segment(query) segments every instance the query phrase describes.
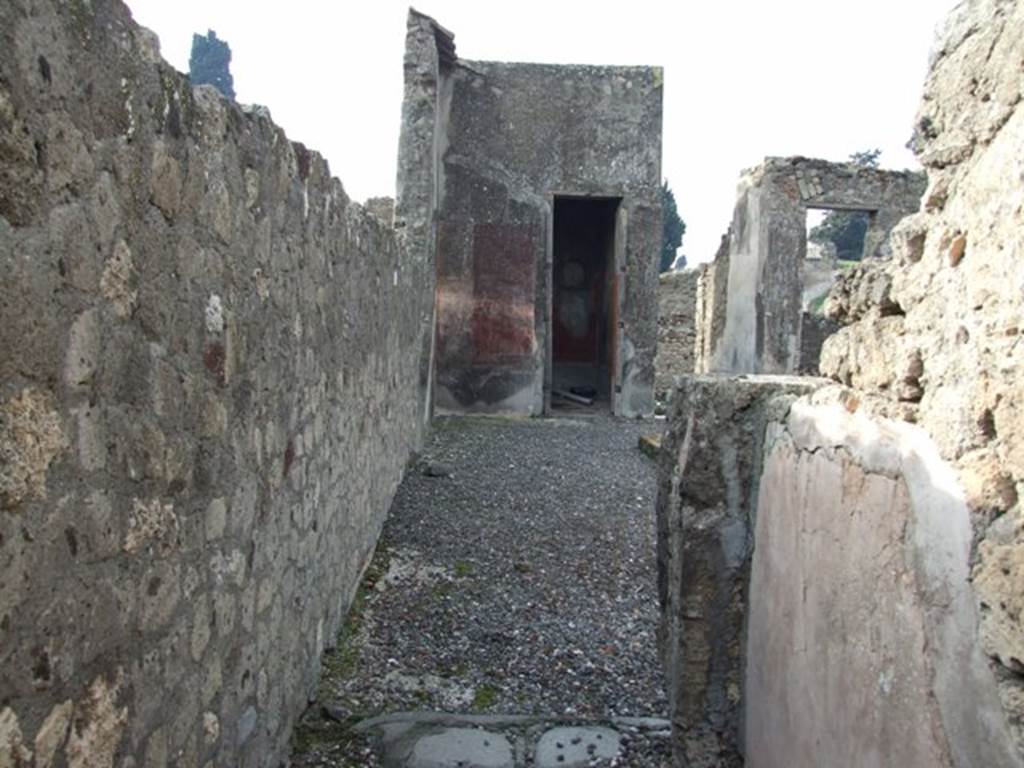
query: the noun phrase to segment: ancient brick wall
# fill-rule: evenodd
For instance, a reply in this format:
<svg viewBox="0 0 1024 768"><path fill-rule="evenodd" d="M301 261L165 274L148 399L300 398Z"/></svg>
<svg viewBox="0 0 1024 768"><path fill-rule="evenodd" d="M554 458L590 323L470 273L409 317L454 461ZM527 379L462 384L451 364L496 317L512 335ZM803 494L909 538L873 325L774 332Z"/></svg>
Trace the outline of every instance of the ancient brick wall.
<svg viewBox="0 0 1024 768"><path fill-rule="evenodd" d="M982 623L982 637L1001 684L1001 696L1020 744L1024 744L1024 539L1020 500L1024 484L1024 241L1024 70L1024 4L1007 0L973 0L954 9L940 35L916 123L914 147L929 176L921 212L902 221L893 234L894 260L880 269L858 271L832 293L825 311L848 325L824 344L822 372L861 391L864 404L880 413L917 422L933 437L943 457L956 465L973 526L972 577Z"/></svg>
<svg viewBox="0 0 1024 768"><path fill-rule="evenodd" d="M349 199L320 156L289 140L264 112L227 103L212 88L190 88L187 78L161 62L154 36L136 26L121 2L12 1L0 5L0 636L0 764L103 766L145 764L276 766L286 754L289 729L315 687L320 653L332 640L375 541L410 449L422 434L421 366L432 297L430 256L398 248L393 233Z"/></svg>
<svg viewBox="0 0 1024 768"><path fill-rule="evenodd" d="M655 364L655 397L663 401L670 390L676 376L693 372L696 348L696 309L698 284L701 273L699 268L661 274L659 278L658 293L658 343Z"/></svg>

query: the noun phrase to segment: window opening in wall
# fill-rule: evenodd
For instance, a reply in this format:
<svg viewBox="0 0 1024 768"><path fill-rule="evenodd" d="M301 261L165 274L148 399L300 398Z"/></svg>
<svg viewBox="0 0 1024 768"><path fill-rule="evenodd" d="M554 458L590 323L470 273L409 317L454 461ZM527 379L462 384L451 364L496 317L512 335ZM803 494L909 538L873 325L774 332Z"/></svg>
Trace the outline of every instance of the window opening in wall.
<svg viewBox="0 0 1024 768"><path fill-rule="evenodd" d="M616 214L620 199L556 197L554 203L552 278L552 317L551 324L552 352L551 407L578 408L610 408L617 319L618 284L614 258Z"/></svg>
<svg viewBox="0 0 1024 768"><path fill-rule="evenodd" d="M805 312L821 314L829 291L842 271L853 267L863 259L867 232L871 226L874 211L825 208L811 208L806 211L805 236L806 249L803 267L803 286L802 305Z"/></svg>
<svg viewBox="0 0 1024 768"><path fill-rule="evenodd" d="M873 212L864 210L845 210L821 208L808 210L806 220L807 251L806 255L808 259L832 258L841 261L860 261L864 254L865 237L870 226Z"/></svg>

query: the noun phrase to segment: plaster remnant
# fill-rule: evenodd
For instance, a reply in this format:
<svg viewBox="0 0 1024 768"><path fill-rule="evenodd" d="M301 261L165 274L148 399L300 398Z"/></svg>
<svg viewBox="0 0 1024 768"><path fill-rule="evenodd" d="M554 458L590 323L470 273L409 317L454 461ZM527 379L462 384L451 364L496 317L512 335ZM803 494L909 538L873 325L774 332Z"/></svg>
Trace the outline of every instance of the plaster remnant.
<svg viewBox="0 0 1024 768"><path fill-rule="evenodd" d="M49 467L58 454L68 446L68 441L63 431L59 414L54 409L53 398L50 394L27 388L0 406L0 508L11 510L30 497L46 498L46 484Z"/></svg>
<svg viewBox="0 0 1024 768"><path fill-rule="evenodd" d="M208 332L212 334L219 334L224 331L225 325L224 310L221 297L215 294L211 294L208 300L205 310L205 325Z"/></svg>

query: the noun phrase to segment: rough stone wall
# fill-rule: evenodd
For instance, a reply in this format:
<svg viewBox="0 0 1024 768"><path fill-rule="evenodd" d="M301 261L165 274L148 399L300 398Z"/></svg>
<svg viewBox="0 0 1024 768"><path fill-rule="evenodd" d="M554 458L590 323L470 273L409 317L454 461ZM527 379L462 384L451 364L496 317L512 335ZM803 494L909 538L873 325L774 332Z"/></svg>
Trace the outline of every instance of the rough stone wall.
<svg viewBox="0 0 1024 768"><path fill-rule="evenodd" d="M801 313L800 323L800 346L797 370L798 374L817 376L819 372L819 366L821 350L826 339L840 328L839 323L824 316L805 311Z"/></svg>
<svg viewBox="0 0 1024 768"><path fill-rule="evenodd" d="M400 251L391 232L349 200L321 157L288 139L260 109L240 109L161 62L154 35L137 27L119 1L10 0L0 7L0 598L0 764L47 766L210 765L277 766L286 755L290 727L314 690L321 650L332 642L423 422L418 389L433 266L426 256Z"/></svg>
<svg viewBox="0 0 1024 768"><path fill-rule="evenodd" d="M1024 371L1024 139L1024 71L1024 5L1018 2L973 0L954 9L939 37L917 120L914 147L929 176L921 212L903 221L893 234L894 260L873 271L855 274L831 296L826 310L848 325L824 345L822 371L864 392L864 398L875 410L917 422L934 438L943 457L956 465L972 516L974 539L972 580L981 614L983 641L1000 677L1003 700L1022 745L1024 739L1024 533L1020 500L1024 475L1024 405L1021 382Z"/></svg>
<svg viewBox="0 0 1024 768"><path fill-rule="evenodd" d="M802 298L802 268L806 253L806 211L809 207L874 211L865 240L865 255L868 259L887 255L886 236L902 217L917 209L924 182L919 174L879 170L798 157L793 158L771 158L741 176L730 234L728 278L728 301L724 331L714 347L710 370L735 373L792 373L798 369L800 321Z"/></svg>
<svg viewBox="0 0 1024 768"><path fill-rule="evenodd" d="M383 224L389 228L393 226L394 214L394 202L393 198L387 197L373 197L367 199L362 205L369 213L373 215Z"/></svg>
<svg viewBox="0 0 1024 768"><path fill-rule="evenodd" d="M728 230L722 237L718 250L713 261L699 266L700 274L698 278L695 315L695 350L694 373L707 373L711 371L715 349L724 332L728 298L729 249L730 234Z"/></svg>
<svg viewBox="0 0 1024 768"><path fill-rule="evenodd" d="M744 766L744 750L742 738L744 637L754 522L766 424L785 415L790 401L822 384L819 380L788 377L683 376L673 398L659 463L659 488L657 505L659 598L662 618L659 628L659 649L664 667L673 731L673 763L681 768L717 768Z"/></svg>
<svg viewBox="0 0 1024 768"><path fill-rule="evenodd" d="M671 390L675 376L693 372L696 352L696 319L698 282L701 276L701 269L696 268L660 274L658 289L658 338L655 365L655 398L663 402Z"/></svg>
<svg viewBox="0 0 1024 768"><path fill-rule="evenodd" d="M455 56L453 36L433 19L409 8L404 63L404 87L400 136L397 163L396 196L393 214L393 223L402 252L417 263L424 291L434 294L436 287L437 242L438 236L437 222L443 169L440 159L445 145L450 94L448 73ZM437 301L420 304L421 322L429 334L421 352L420 369L420 412L425 425L433 415L435 395Z"/></svg>
<svg viewBox="0 0 1024 768"><path fill-rule="evenodd" d="M997 686L978 637L978 615L968 584L971 531L968 510L954 472L921 428L876 417L861 407L858 393L813 378L685 376L674 396L659 466L658 527L659 594L662 610L659 638L672 717L674 766L828 766L1016 766L1021 764L999 701Z"/></svg>
<svg viewBox="0 0 1024 768"><path fill-rule="evenodd" d="M660 179L662 74L659 68L567 66L460 61L453 66L439 205L437 404L444 409L542 413L546 386L551 266L548 253L554 194L622 198L618 213L617 290L620 298L618 359L613 402L616 412L628 416L652 413L656 338L657 254L661 238Z"/></svg>

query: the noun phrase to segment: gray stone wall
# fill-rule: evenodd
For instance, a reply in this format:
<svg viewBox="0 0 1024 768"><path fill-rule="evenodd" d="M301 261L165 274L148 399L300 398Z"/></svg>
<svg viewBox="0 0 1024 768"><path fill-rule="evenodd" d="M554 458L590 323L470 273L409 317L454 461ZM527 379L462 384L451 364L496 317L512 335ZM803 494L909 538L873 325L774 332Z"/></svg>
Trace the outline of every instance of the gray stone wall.
<svg viewBox="0 0 1024 768"><path fill-rule="evenodd" d="M698 268L660 274L658 289L658 332L657 353L655 361L655 398L663 402L672 388L675 377L694 371L696 347L696 319L698 282L701 274Z"/></svg>
<svg viewBox="0 0 1024 768"><path fill-rule="evenodd" d="M666 686L672 723L674 765L684 768L743 767L744 749L742 732L744 643L754 519L767 423L786 414L792 400L823 382L793 377L736 377L696 375L682 378L674 396L659 461L657 510L659 599L661 607L659 649L666 674Z"/></svg>
<svg viewBox="0 0 1024 768"><path fill-rule="evenodd" d="M728 279L728 301L724 329L714 348L709 369L720 372L741 373L792 373L798 370L802 297L802 268L806 253L806 212L808 208L857 209L874 212L865 239L865 258L882 258L889 254L886 236L902 217L916 210L925 182L919 174L889 171L796 157L770 159L741 175L730 233Z"/></svg>
<svg viewBox="0 0 1024 768"><path fill-rule="evenodd" d="M694 373L707 373L711 371L714 352L724 332L728 297L729 249L730 233L726 232L721 239L719 248L712 262L700 265L696 296L695 325L695 348Z"/></svg>
<svg viewBox="0 0 1024 768"><path fill-rule="evenodd" d="M1016 766L1021 764L979 633L979 616L969 584L971 527L968 507L952 466L942 459L933 440L919 427L878 418L862 407L858 393L811 378L750 376L684 376L675 394L659 461L658 530L659 595L662 609L659 639L672 718L674 766L686 767L811 765Z"/></svg>
<svg viewBox="0 0 1024 768"><path fill-rule="evenodd" d="M433 265L428 255L400 250L391 231L350 201L322 158L288 139L261 109L240 108L162 63L154 36L134 25L125 6L113 0L63 3L13 0L0 5L0 593L0 763L68 766L189 765L277 766L286 755L290 727L314 690L321 651L333 638L376 539L408 454L423 432L421 368Z"/></svg>
<svg viewBox="0 0 1024 768"><path fill-rule="evenodd" d="M800 346L797 373L805 375L819 376L819 365L821 350L826 339L839 329L839 323L824 316L805 311L801 313L800 322Z"/></svg>
<svg viewBox="0 0 1024 768"><path fill-rule="evenodd" d="M555 194L619 198L616 284L620 307L614 401L616 413L632 416L652 412L656 337L657 256L661 239L660 182L662 71L651 67L605 67L514 64L460 60L452 67L439 201L437 405L446 409L541 413L550 366L547 357L551 297L549 240Z"/></svg>
<svg viewBox="0 0 1024 768"><path fill-rule="evenodd" d="M951 13L938 39L917 120L914 147L929 176L921 212L904 220L893 233L894 259L874 270L854 274L834 291L825 309L846 324L822 349L822 372L860 391L863 401L876 412L920 423L936 442L943 457L956 466L970 512L974 534L971 576L982 621L982 637L1000 683L1003 702L1024 754L1024 530L1020 499L1024 490L1024 354L1024 130L1024 73L1019 65L1024 58L1024 4L1002 0L964 2Z"/></svg>
<svg viewBox="0 0 1024 768"><path fill-rule="evenodd" d="M698 636L666 659L670 685L698 678L729 649L707 649L704 629L711 617L703 578L688 583L674 562L716 562L730 521L702 511L731 508L738 493L719 478L734 471L758 489L743 518L753 522L753 559L743 607L747 634L739 696L744 702L742 749L750 765L828 765L1017 766L1024 764L1021 597L1024 593L1024 539L1019 498L1022 490L1021 321L1024 112L1021 103L1024 51L1024 5L1006 0L972 0L955 7L939 37L917 122L915 147L929 174L920 212L902 220L890 234L892 258L869 260L846 274L825 305L830 317L845 324L823 344L821 371L847 387L825 388L763 418L764 409L723 422L716 402L735 400L736 383L721 383L721 394L692 393L677 400L662 462L659 514L666 579L665 637ZM677 765L699 746L721 710L720 697L698 704L676 724ZM734 447L751 437L764 440L763 467L750 480L746 454ZM714 413L723 434L699 432L703 413ZM705 515L706 525L691 534L684 521Z"/></svg>

